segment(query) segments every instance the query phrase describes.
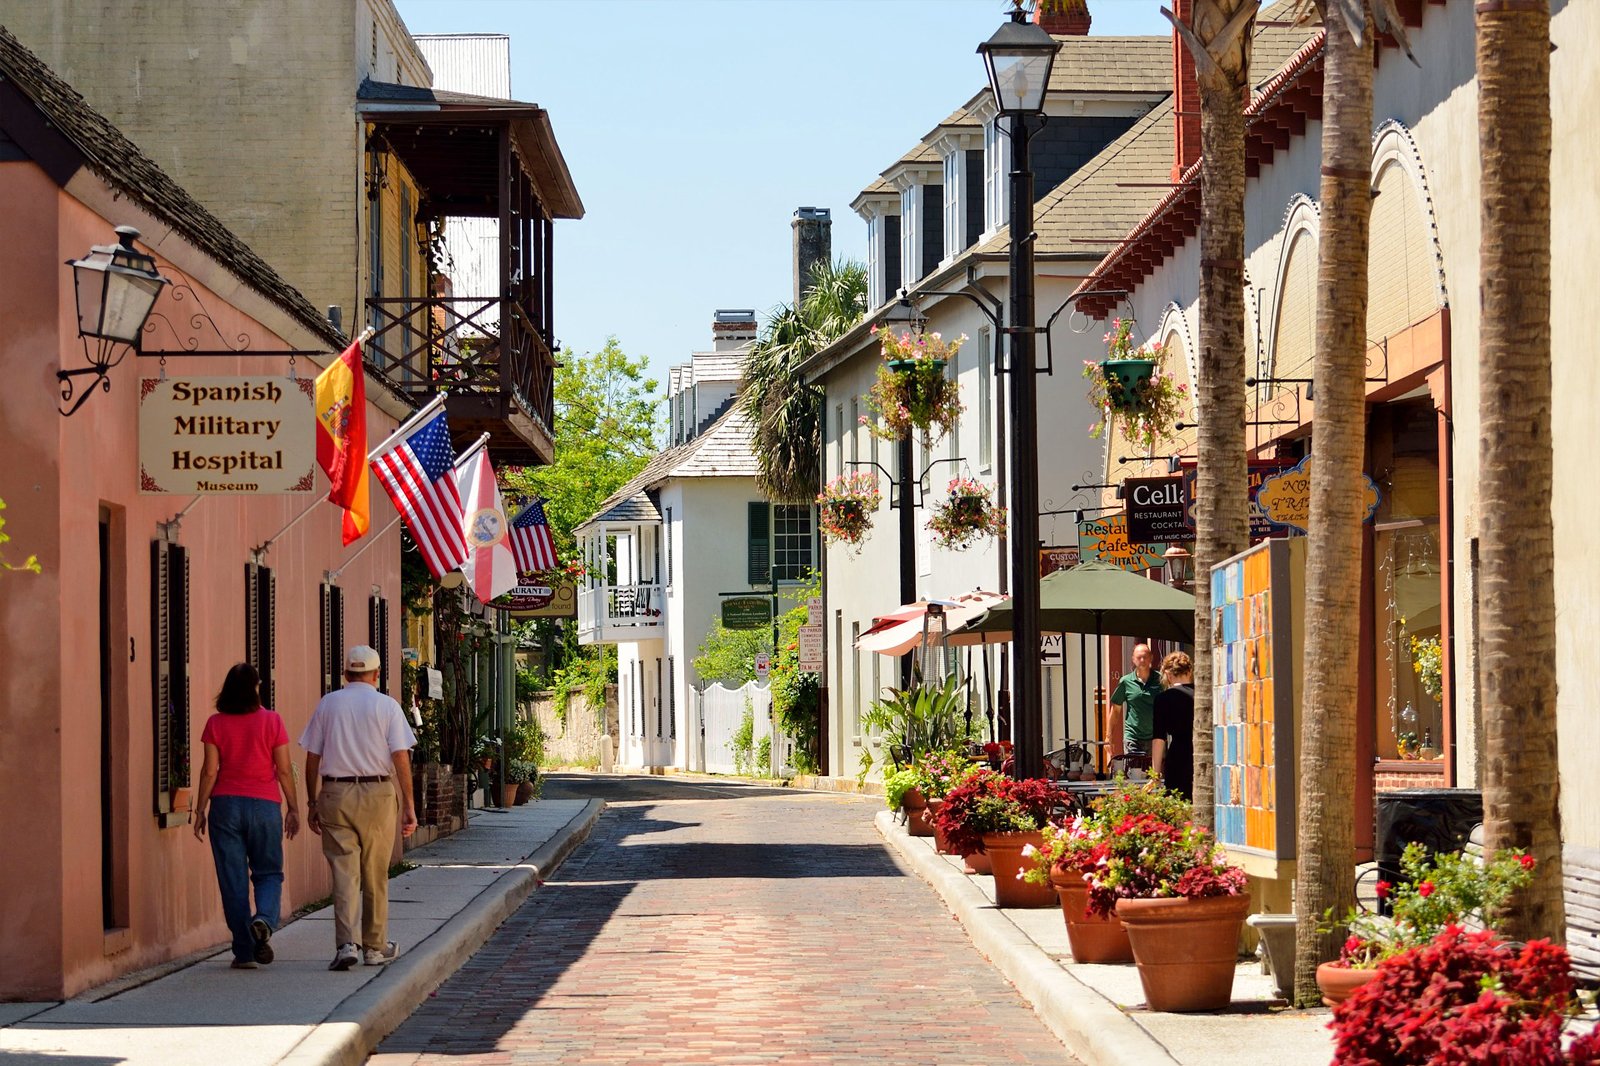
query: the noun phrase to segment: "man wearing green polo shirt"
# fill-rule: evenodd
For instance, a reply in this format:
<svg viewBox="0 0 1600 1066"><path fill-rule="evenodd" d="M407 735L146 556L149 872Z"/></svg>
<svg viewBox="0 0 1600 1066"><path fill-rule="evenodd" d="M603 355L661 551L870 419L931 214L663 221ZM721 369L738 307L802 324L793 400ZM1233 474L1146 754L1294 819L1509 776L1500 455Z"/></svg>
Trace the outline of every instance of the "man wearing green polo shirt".
<svg viewBox="0 0 1600 1066"><path fill-rule="evenodd" d="M1151 668L1152 653L1148 644L1136 644L1132 653L1133 670L1120 679L1111 697L1110 737L1113 755L1127 753L1150 754L1152 741L1154 700L1163 688L1160 678Z"/></svg>

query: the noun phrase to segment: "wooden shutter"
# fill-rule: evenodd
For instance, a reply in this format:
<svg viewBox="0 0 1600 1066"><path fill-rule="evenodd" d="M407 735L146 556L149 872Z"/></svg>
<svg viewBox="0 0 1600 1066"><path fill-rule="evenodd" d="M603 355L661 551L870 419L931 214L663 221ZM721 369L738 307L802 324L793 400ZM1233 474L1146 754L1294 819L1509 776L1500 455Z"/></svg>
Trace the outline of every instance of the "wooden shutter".
<svg viewBox="0 0 1600 1066"><path fill-rule="evenodd" d="M390 675L390 650L388 645L389 625L389 606L386 598L374 595L369 598L369 643L380 655L380 670L377 688L382 692L389 693Z"/></svg>
<svg viewBox="0 0 1600 1066"><path fill-rule="evenodd" d="M245 595L246 661L256 668L260 681L260 698L263 706L272 708L276 706L274 678L275 650L275 578L271 568L248 562L245 566Z"/></svg>
<svg viewBox="0 0 1600 1066"><path fill-rule="evenodd" d="M342 588L324 582L320 587L321 680L321 692L326 694L338 688L342 665L343 619Z"/></svg>
<svg viewBox="0 0 1600 1066"><path fill-rule="evenodd" d="M672 655L667 658L667 711L668 733L669 738L675 738L676 733L675 702L675 659Z"/></svg>
<svg viewBox="0 0 1600 1066"><path fill-rule="evenodd" d="M152 784L156 813L163 813L168 804L167 790L170 771L172 686L171 675L170 615L171 611L169 573L171 562L168 543L163 540L152 541L151 574L151 644L153 661L152 670L153 777Z"/></svg>
<svg viewBox="0 0 1600 1066"><path fill-rule="evenodd" d="M769 584L771 579L771 554L770 509L766 502L750 502L748 506L748 580L751 585Z"/></svg>
<svg viewBox="0 0 1600 1066"><path fill-rule="evenodd" d="M169 554L170 618L172 625L170 641L170 669L172 700L172 718L170 726L172 745L173 787L190 787L192 764L189 751L191 686L189 669L191 640L190 627L190 563L186 548L172 543L168 549Z"/></svg>

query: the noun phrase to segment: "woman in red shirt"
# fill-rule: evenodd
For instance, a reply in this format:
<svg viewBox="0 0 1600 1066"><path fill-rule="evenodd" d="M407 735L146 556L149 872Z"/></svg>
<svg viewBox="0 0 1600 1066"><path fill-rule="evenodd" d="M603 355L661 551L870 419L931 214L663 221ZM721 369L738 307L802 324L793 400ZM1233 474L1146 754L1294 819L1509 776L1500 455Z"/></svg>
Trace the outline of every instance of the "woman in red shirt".
<svg viewBox="0 0 1600 1066"><path fill-rule="evenodd" d="M232 935L233 969L251 969L274 960L269 938L279 922L283 869L282 836L295 837L299 824L286 729L278 714L260 706L258 673L253 666L241 662L230 669L215 702L216 711L203 728L204 757L194 815L194 835L202 841L208 828L226 922ZM287 814L280 811L280 803L287 799ZM251 884L256 904L251 908Z"/></svg>

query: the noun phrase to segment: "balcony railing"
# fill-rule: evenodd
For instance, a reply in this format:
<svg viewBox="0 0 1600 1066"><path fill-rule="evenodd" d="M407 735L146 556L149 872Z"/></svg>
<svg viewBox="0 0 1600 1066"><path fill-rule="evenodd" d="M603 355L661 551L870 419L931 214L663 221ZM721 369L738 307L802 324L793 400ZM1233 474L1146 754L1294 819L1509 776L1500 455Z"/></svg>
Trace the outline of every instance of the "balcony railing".
<svg viewBox="0 0 1600 1066"><path fill-rule="evenodd" d="M504 297L368 298L370 324L375 332L366 345L366 356L395 388L420 405L444 388L454 396L473 396L486 400L508 401L523 414L537 419L547 431L554 426L554 359L528 312L527 293Z"/></svg>
<svg viewBox="0 0 1600 1066"><path fill-rule="evenodd" d="M580 638L589 638L589 642L606 643L628 639L628 632L663 626L664 599L662 586L658 584L627 584L612 586L601 586L580 590L578 598L578 618Z"/></svg>

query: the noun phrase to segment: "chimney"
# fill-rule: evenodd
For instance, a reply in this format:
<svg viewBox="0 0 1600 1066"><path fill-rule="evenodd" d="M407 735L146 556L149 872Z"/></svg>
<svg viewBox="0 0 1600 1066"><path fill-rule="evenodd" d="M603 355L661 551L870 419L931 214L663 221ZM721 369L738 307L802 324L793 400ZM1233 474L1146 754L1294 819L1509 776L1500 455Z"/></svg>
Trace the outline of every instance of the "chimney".
<svg viewBox="0 0 1600 1066"><path fill-rule="evenodd" d="M1040 27L1053 36L1086 36L1090 33L1091 18L1087 0L1039 0L1036 6L1034 20Z"/></svg>
<svg viewBox="0 0 1600 1066"><path fill-rule="evenodd" d="M792 264L793 272L794 304L797 308L811 287L812 268L818 263L825 263L831 260L831 212L828 208L798 207L791 222L793 253Z"/></svg>
<svg viewBox="0 0 1600 1066"><path fill-rule="evenodd" d="M1194 59L1174 28L1172 38L1174 82L1175 134L1175 149L1171 180L1177 183L1187 168L1201 157L1201 104ZM1188 26L1192 26L1194 0L1175 0L1172 9L1176 18Z"/></svg>
<svg viewBox="0 0 1600 1066"><path fill-rule="evenodd" d="M714 311L713 332L713 352L724 352L738 350L757 338L757 325L756 312L752 309L719 310Z"/></svg>

